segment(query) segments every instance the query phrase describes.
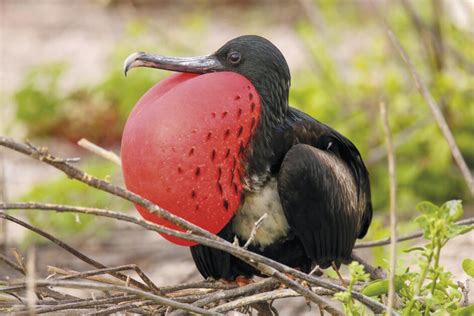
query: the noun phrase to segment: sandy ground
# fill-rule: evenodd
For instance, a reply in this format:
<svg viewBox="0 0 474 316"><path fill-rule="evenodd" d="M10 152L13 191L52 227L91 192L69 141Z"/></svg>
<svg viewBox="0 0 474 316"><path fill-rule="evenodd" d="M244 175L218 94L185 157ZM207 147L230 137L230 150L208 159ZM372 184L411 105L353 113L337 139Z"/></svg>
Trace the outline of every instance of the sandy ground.
<svg viewBox="0 0 474 316"><path fill-rule="evenodd" d="M121 5L111 10L104 9L101 1L14 1L0 0L1 12L0 42L1 46L0 65L0 89L2 93L0 111L0 134L7 134L21 138L24 132L20 126L6 132L4 123L12 119L12 107L8 94L17 88L29 67L51 61L64 60L70 63L71 67L63 83L65 88L78 84L95 82L103 76L108 53L123 36L128 23L135 19L150 19L158 29L165 28L169 37L178 37L185 42L187 35L174 26L185 17L181 7L161 6L138 8L128 5ZM105 241L92 240L70 240L80 250L106 265L114 266L136 262L159 286L200 279L194 267L187 248L174 246L152 233L124 226L118 225ZM306 56L299 40L285 25L297 9L297 1L272 10L271 25L261 25L252 18L258 10L251 10L242 18L237 19L234 11L223 8L208 13L213 23L205 35L193 39L197 50L204 54L217 47L225 41L242 33L257 33L270 37L284 52L293 70L301 67ZM59 176L57 171L14 153L0 149L0 168L3 163L8 200L14 200L26 192L37 182ZM472 233L449 242L444 251L443 263L463 282L467 277L460 267L460 261L474 251L474 236ZM37 248L39 273L44 274L47 264L78 270L89 269L86 265L51 244ZM307 311L303 299L294 299L278 304L282 315L309 315L315 313ZM14 245L23 235L22 229L9 225L9 245ZM58 144L55 149L66 156L75 152L74 148ZM13 272L0 265L0 278L7 276L15 277ZM261 6L270 6L269 2L264 2Z"/></svg>

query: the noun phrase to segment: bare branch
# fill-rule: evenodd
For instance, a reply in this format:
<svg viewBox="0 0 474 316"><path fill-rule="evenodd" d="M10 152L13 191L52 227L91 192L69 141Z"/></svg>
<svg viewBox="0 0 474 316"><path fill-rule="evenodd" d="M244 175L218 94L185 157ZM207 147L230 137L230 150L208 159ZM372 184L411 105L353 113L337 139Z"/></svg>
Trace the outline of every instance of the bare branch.
<svg viewBox="0 0 474 316"><path fill-rule="evenodd" d="M259 282L236 288L225 291L220 291L207 297L197 301L192 304L195 306L202 307L214 302L221 300L233 298L240 296L246 295L253 294L259 291L264 290L272 289L279 285L279 283L276 279L268 278Z"/></svg>
<svg viewBox="0 0 474 316"><path fill-rule="evenodd" d="M297 292L311 301L315 302L320 308L326 310L332 315L339 315L343 316L344 314L343 312L331 305L330 301L316 294L295 281L290 279L286 275L267 265L262 264L258 264L262 272L269 276L273 276L279 280L285 285L289 287Z"/></svg>
<svg viewBox="0 0 474 316"><path fill-rule="evenodd" d="M278 289L273 291L263 293L259 293L254 295L245 297L220 305L211 310L214 310L220 312L226 312L255 303L275 300L283 298L294 297L301 296L293 290L289 289ZM326 289L317 288L312 290L317 294L321 296L331 295L335 293L331 291Z"/></svg>
<svg viewBox="0 0 474 316"><path fill-rule="evenodd" d="M159 288L160 292L165 294L170 293L176 292L185 289L191 289L195 288L200 289L204 288L205 289L220 289L224 290L233 289L237 287L239 287L235 284L228 284L221 282L212 282L208 280L202 280L204 281L199 281L187 283L178 284L178 285L167 286L161 287Z"/></svg>
<svg viewBox="0 0 474 316"><path fill-rule="evenodd" d="M158 215L176 225L190 231L214 240L219 240L220 238L197 226L157 206L151 202L128 190L92 176L73 166L62 159L53 156L48 152L47 148L38 148L30 143L24 144L16 142L11 138L0 136L0 145L24 154L50 165L63 172L70 177L91 186L134 203L138 204L144 207L150 212Z"/></svg>
<svg viewBox="0 0 474 316"><path fill-rule="evenodd" d="M72 254L76 257L85 262L97 268L101 269L108 268L100 263L88 257L74 248L56 238L50 234L45 232L22 221L3 212L0 212L0 218L11 221L28 229L38 234L51 241L60 247ZM136 286L144 290L148 289L145 285L137 281L132 279L131 282L134 286ZM114 272L110 272L110 274L116 277L125 281L128 277L124 275L119 273Z"/></svg>
<svg viewBox="0 0 474 316"><path fill-rule="evenodd" d="M471 193L471 195L474 195L474 179L459 149L452 133L440 108L430 93L424 82L423 82L411 60L401 45L398 39L387 24L385 24L386 30L389 38L393 45L397 50L407 67L414 80L419 91L425 100L431 110L433 115L445 138L451 151L453 157L458 166Z"/></svg>
<svg viewBox="0 0 474 316"><path fill-rule="evenodd" d="M381 279L385 279L387 276L385 271L379 266L380 267L375 267L370 264L354 252L353 252L351 256L353 260L354 260L360 263L364 266L365 271L369 273L372 280Z"/></svg>
<svg viewBox="0 0 474 316"><path fill-rule="evenodd" d="M163 226L150 223L141 222L135 218L117 213L114 217L123 220L169 235L189 240L230 253L254 267L260 270L262 266L258 265L262 263L269 266L281 273L286 273L315 285L336 291L345 291L345 288L330 282L324 281L265 257L233 245L219 237L155 205L149 201L123 188L99 179L87 174L64 161L53 156L43 149L39 149L31 145L24 145L6 137L0 137L0 145L14 150L44 162L62 171L70 177L76 179L93 187L110 193L137 204L141 205L151 212L187 230L185 233L168 228ZM377 301L370 298L358 292L353 291L352 296L376 312L385 311L385 306ZM305 291L290 281L289 285L297 291ZM101 216L112 217L102 212L98 212ZM283 274L280 279L287 278ZM78 211L69 209L64 211Z"/></svg>
<svg viewBox="0 0 474 316"><path fill-rule="evenodd" d="M33 247L28 252L26 272L26 301L29 313L33 316L36 303L35 278L35 252Z"/></svg>
<svg viewBox="0 0 474 316"><path fill-rule="evenodd" d="M0 201L6 202L7 201L6 182L6 175L4 161L4 156L2 152L0 152ZM8 246L8 230L7 221L5 220L1 220L0 225L0 246L5 253L7 251L6 250Z"/></svg>
<svg viewBox="0 0 474 316"><path fill-rule="evenodd" d="M68 281L60 280L62 281L52 280L36 280L35 283L39 286L50 286L67 288L88 289L111 291L118 291L135 295L154 302L158 304L170 306L176 309L181 309L187 311L204 315L222 315L222 314L206 310L189 304L178 302L168 298L160 296L134 288L124 286L116 285L104 284L89 282Z"/></svg>
<svg viewBox="0 0 474 316"><path fill-rule="evenodd" d="M107 273L116 272L122 271L131 270L135 271L140 278L148 285L148 288L158 294L160 293L160 290L151 280L137 265L133 264L129 264L111 268L105 268L87 271L81 272L72 272L66 275L56 278L58 280L63 280L75 278L86 278L90 276L98 275ZM130 281L132 280L127 280Z"/></svg>
<svg viewBox="0 0 474 316"><path fill-rule="evenodd" d="M387 245L391 243L391 239L392 238L388 237L383 239L372 241L362 242L356 243L353 249L364 248L382 246ZM422 231L418 231L413 233L412 233L396 238L397 242L400 242L418 238L423 236L423 232ZM471 217L466 219L462 220L456 222L457 225L469 225L474 224L474 217Z"/></svg>
<svg viewBox="0 0 474 316"><path fill-rule="evenodd" d="M130 310L135 309L149 305L154 305L155 303L154 302L146 301L139 301L137 302L133 302L125 304L122 304L117 306L115 305L106 309L100 310L100 311L87 314L88 315L101 316L105 315L109 315L123 311L127 311ZM144 313L147 314L151 314L149 313Z"/></svg>
<svg viewBox="0 0 474 316"><path fill-rule="evenodd" d="M345 291L345 288L313 276L308 275L300 271L293 269L267 258L245 250L240 247L237 247L227 242L222 243L218 241L210 240L203 237L177 231L128 215L107 210L103 210L95 208L79 207L61 205L34 203L0 203L0 209L21 209L52 210L60 212L75 212L113 218L138 225L146 229L167 234L173 236L198 242L204 245L228 252L257 267L258 262L273 266L278 268L285 273L289 273L295 277L299 278L317 286L329 289L336 292L341 291ZM362 302L376 312L380 312L384 310L384 305L365 296L355 290L352 294L354 298Z"/></svg>
<svg viewBox="0 0 474 316"><path fill-rule="evenodd" d="M243 247L245 249L247 249L249 245L253 242L260 227L263 223L263 222L268 216L267 212L266 214L265 212L254 224L254 226L251 231L249 239L246 242Z"/></svg>
<svg viewBox="0 0 474 316"><path fill-rule="evenodd" d="M395 284L396 258L396 246L397 234L396 227L397 223L396 214L396 170L395 157L388 117L387 109L385 103L381 101L380 106L380 110L383 126L387 150L389 178L390 194L390 232L391 236L390 253L389 290L388 297L388 309L387 313L390 314L392 310L395 296Z"/></svg>
<svg viewBox="0 0 474 316"><path fill-rule="evenodd" d="M7 264L9 266L15 270L19 272L24 275L24 271L21 266L12 261L6 256L0 253L0 260L1 260Z"/></svg>
<svg viewBox="0 0 474 316"><path fill-rule="evenodd" d="M139 297L136 295L119 295L121 296L116 296L98 299L82 300L75 302L69 302L48 307L38 308L34 311L35 314L52 313L52 312L63 311L82 308L97 307L103 306L107 304L115 304L135 300Z"/></svg>
<svg viewBox="0 0 474 316"><path fill-rule="evenodd" d="M91 152L107 160L111 161L119 166L121 166L121 161L119 156L113 152L105 149L95 144L84 138L81 138L77 143L78 145Z"/></svg>

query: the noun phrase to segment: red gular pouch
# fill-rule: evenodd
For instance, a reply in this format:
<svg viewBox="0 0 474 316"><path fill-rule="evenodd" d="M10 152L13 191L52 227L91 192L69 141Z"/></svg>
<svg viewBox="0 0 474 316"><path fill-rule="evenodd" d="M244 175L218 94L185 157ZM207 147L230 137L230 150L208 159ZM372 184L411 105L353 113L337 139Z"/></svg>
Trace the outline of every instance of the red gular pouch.
<svg viewBox="0 0 474 316"><path fill-rule="evenodd" d="M255 88L248 79L241 75L231 72L218 72L201 75L178 73L160 82L150 89L137 103L129 116L123 133L121 153L122 166L126 187L131 191L147 199L174 214L212 233L217 233L228 223L240 206L242 190L241 176L244 172L244 153L251 137L258 125L261 107L260 98ZM146 220L180 231L184 230L136 204L137 209ZM192 246L197 243L163 234L167 240L180 245Z"/></svg>

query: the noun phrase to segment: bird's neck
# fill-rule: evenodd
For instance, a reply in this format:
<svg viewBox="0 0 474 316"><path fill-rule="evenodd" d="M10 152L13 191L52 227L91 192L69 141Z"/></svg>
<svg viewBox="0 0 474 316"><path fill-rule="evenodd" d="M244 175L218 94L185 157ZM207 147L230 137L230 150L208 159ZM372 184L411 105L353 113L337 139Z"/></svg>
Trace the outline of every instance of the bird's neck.
<svg viewBox="0 0 474 316"><path fill-rule="evenodd" d="M246 174L244 178L244 183L247 190L254 191L258 190L266 184L271 178L270 164L274 154L273 145L273 137L275 128L282 124L286 118L288 110L288 92L283 89L263 89L259 91L261 102L261 111L259 120L259 124L254 134L247 150L245 166L246 166Z"/></svg>

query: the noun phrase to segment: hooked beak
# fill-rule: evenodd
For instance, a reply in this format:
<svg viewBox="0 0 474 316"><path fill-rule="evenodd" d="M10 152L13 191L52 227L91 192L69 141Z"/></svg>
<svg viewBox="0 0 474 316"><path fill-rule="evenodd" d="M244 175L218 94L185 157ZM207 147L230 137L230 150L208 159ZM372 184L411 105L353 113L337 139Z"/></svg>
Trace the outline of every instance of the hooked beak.
<svg viewBox="0 0 474 316"><path fill-rule="evenodd" d="M137 52L128 56L124 63L124 74L126 75L130 69L140 67L147 67L179 72L194 73L200 74L218 71L224 69L223 65L220 62L214 55L201 56L195 57L169 57L165 56L148 54L143 52Z"/></svg>

